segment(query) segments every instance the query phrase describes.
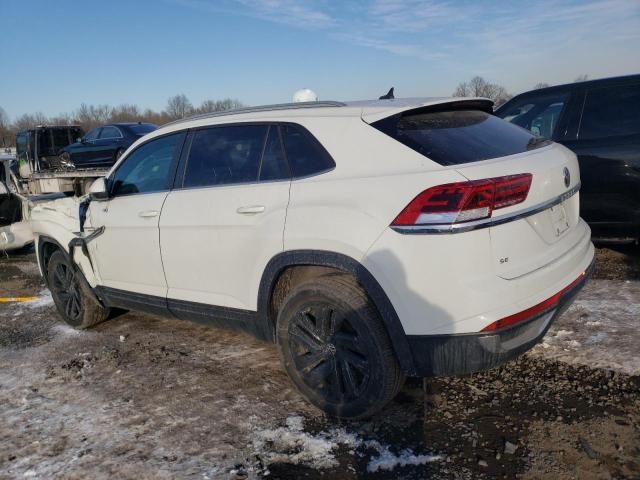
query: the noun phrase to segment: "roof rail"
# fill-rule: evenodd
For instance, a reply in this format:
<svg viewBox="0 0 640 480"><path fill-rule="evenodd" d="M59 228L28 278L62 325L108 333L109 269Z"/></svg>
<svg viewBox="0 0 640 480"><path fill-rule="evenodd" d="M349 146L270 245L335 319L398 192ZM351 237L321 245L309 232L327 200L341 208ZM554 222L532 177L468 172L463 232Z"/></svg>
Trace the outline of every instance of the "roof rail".
<svg viewBox="0 0 640 480"><path fill-rule="evenodd" d="M303 102L276 104L251 107L243 107L235 109L219 111L196 115L166 123L162 127L189 121L229 115L259 112L263 112L294 109L333 107L342 107L346 106L346 103L335 101L317 101L313 102Z"/></svg>

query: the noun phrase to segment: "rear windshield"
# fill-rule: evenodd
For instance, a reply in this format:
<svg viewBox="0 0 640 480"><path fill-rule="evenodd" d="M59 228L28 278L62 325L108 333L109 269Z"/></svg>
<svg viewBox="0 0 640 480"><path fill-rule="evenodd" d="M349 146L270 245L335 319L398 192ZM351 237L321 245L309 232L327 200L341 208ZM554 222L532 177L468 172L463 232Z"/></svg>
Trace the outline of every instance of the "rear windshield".
<svg viewBox="0 0 640 480"><path fill-rule="evenodd" d="M134 125L130 125L129 127L133 132L134 134L139 135L141 136L151 132L157 129L156 125L150 124L136 124Z"/></svg>
<svg viewBox="0 0 640 480"><path fill-rule="evenodd" d="M420 113L407 113L386 118L371 125L419 153L442 165L456 165L522 153L551 143L551 142L483 111L471 110L457 110Z"/></svg>

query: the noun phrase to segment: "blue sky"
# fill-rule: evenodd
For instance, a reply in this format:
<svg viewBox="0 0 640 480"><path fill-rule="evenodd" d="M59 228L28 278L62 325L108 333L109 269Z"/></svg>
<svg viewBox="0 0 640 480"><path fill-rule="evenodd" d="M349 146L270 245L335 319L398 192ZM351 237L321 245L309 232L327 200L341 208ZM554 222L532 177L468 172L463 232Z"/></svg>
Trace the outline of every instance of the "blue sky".
<svg viewBox="0 0 640 480"><path fill-rule="evenodd" d="M74 111L81 103L114 105L131 102L143 108L163 109L169 96L184 92L195 105L206 99L236 98L248 104L289 102L294 91L305 86L314 89L322 99L348 100L377 97L394 85L398 96L431 96L450 95L458 83L480 74L490 81L503 84L512 94L529 89L538 82L557 83L570 82L581 73L591 78L640 72L640 0L474 1L432 0L314 0L117 0L94 2L63 0L0 0L0 31L3 56L0 83L0 104L12 119L24 113L42 112L47 115Z"/></svg>

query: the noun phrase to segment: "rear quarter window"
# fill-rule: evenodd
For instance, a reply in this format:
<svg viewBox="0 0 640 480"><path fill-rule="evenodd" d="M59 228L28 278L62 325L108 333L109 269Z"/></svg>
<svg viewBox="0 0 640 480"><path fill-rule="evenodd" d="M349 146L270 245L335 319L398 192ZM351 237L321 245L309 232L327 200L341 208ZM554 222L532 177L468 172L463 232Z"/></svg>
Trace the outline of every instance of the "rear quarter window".
<svg viewBox="0 0 640 480"><path fill-rule="evenodd" d="M303 177L317 174L325 172L335 167L335 163L330 155L322 146L317 139L310 134L307 130L297 125L282 125L281 130L285 151L291 172L293 177Z"/></svg>
<svg viewBox="0 0 640 480"><path fill-rule="evenodd" d="M549 140L536 136L524 129L503 120L486 112L477 110L451 110L419 113L407 112L374 122L372 126L417 152L442 165L454 165L474 162L521 153L550 144Z"/></svg>

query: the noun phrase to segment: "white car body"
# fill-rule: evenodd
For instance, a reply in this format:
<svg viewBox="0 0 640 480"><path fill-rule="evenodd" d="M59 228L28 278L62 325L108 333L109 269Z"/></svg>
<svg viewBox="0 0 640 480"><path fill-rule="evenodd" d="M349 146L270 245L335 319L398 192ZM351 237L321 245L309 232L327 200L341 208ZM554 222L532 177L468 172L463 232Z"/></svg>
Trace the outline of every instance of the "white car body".
<svg viewBox="0 0 640 480"><path fill-rule="evenodd" d="M0 155L0 247L0 251L7 251L20 249L32 243L34 239L29 219L30 206L28 199L19 193L17 180L13 174L10 167L11 162L16 159L14 155ZM17 217L17 221L14 221L8 224L4 219L5 214L8 217Z"/></svg>
<svg viewBox="0 0 640 480"><path fill-rule="evenodd" d="M407 374L461 373L491 366L531 346L543 334L560 308L557 304L543 319L517 338L480 340L491 359L482 361L455 360L456 366L436 366L444 340L463 334L477 334L498 320L518 314L544 302L588 275L594 254L588 226L579 218L579 170L575 154L557 143L517 154L469 163L441 165L371 127L371 123L411 110L472 99L401 99L341 104L302 104L242 111L181 121L160 128L132 145L111 170L110 177L140 145L170 133L217 125L283 121L304 126L335 160L335 168L319 174L290 180L170 190L91 201L84 227L87 234L102 226L105 232L88 242L89 258L77 248L73 257L100 299L134 308L138 298L152 311L170 298L172 312L189 310L193 315L214 315L206 306L216 306L218 313L251 322L255 315L270 317L263 296L271 294L267 283L279 259L287 258L286 265L314 265L313 257L322 258L318 265L363 273L358 279L373 297L387 297L375 302L389 327L389 334ZM526 173L533 175L525 201L496 211L490 220L505 219L482 228L483 221L467 223L468 231L428 232L419 228L394 228L390 224L415 196L434 186ZM37 243L54 241L67 252L70 241L79 236L78 199L65 199L35 207L31 219ZM259 336L272 340L268 325L255 328ZM462 345L449 355L464 355L466 346ZM41 247L38 261L44 262Z"/></svg>

